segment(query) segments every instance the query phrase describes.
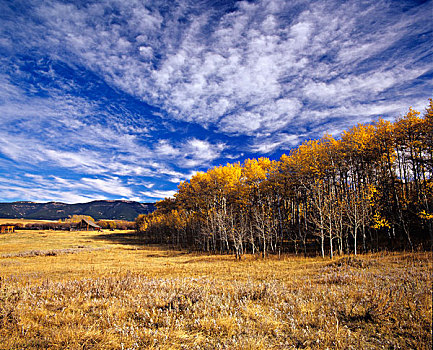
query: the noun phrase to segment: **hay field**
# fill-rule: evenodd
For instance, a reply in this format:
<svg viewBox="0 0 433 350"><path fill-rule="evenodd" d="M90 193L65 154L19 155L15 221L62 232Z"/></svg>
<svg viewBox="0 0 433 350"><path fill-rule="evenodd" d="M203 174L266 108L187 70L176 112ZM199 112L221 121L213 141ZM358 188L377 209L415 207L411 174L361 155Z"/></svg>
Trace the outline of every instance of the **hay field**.
<svg viewBox="0 0 433 350"><path fill-rule="evenodd" d="M249 255L237 262L232 256L213 256L170 250L155 246L149 247L128 232L87 232L19 231L12 234L0 235L0 349L277 349L430 349L432 344L431 322L432 310L432 256L428 253L385 253L355 257L338 257L332 261L319 259L285 256L263 260Z"/></svg>

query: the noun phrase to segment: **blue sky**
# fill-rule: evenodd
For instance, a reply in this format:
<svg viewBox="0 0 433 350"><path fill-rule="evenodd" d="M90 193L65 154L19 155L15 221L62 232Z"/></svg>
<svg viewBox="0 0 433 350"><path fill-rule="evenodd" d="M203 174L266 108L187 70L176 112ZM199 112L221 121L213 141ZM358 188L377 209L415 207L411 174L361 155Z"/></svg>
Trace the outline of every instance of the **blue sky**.
<svg viewBox="0 0 433 350"><path fill-rule="evenodd" d="M391 119L405 113L410 105L422 112L432 94L433 51L432 21L433 1L296 1L271 0L255 1L159 1L114 0L108 1L0 0L0 201L30 200L40 201L86 202L96 199L125 199L151 202L173 194L179 182L213 166L260 156L276 159L306 139L317 138L328 132L337 137L341 131L357 123L371 122L380 116Z"/></svg>

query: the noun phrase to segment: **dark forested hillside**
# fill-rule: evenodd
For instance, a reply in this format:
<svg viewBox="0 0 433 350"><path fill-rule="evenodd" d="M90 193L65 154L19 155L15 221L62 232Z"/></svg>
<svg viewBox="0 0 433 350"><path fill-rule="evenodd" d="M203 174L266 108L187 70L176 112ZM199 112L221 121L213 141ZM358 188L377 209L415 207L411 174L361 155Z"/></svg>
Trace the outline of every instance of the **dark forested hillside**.
<svg viewBox="0 0 433 350"><path fill-rule="evenodd" d="M98 220L101 219L134 220L140 214L144 214L151 213L155 208L154 203L142 203L131 201L126 201L120 200L116 201L110 200L100 200L87 203L70 204L55 202L41 203L25 202L0 203L0 218L15 218L38 219L55 220L67 218L73 215L88 215Z"/></svg>
<svg viewBox="0 0 433 350"><path fill-rule="evenodd" d="M344 132L339 140L327 135L320 139L307 141L287 155L283 155L277 162L267 158L247 159L243 164L237 163L216 167L204 173L199 173L189 181L181 183L174 199L167 199L156 204L157 209L153 214L140 216L137 220L139 231L150 241L181 245L212 252L235 252L238 257L247 252L259 252L265 256L269 252L292 251L298 253L328 254L332 257L336 253L353 253L387 249L430 249L433 232L433 104L432 99L424 114L411 109L403 116L392 122L380 119L373 124L357 125Z"/></svg>

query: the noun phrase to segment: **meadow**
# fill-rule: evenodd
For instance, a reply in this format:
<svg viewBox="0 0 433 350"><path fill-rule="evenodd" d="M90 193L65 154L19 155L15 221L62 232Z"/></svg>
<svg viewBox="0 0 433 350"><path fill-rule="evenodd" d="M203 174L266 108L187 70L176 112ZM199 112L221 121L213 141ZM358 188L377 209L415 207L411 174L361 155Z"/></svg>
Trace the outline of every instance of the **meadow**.
<svg viewBox="0 0 433 350"><path fill-rule="evenodd" d="M380 253L358 256L338 256L333 259L309 258L281 255L264 259L248 254L239 262L231 255L212 255L169 249L162 246L147 246L129 231L80 232L23 230L0 236L0 349L374 349L430 349L432 345L432 253Z"/></svg>
<svg viewBox="0 0 433 350"><path fill-rule="evenodd" d="M15 224L20 224L24 226L28 225L26 224L43 223L53 223L58 221L49 220L45 220L25 219L8 219L0 218L0 225Z"/></svg>

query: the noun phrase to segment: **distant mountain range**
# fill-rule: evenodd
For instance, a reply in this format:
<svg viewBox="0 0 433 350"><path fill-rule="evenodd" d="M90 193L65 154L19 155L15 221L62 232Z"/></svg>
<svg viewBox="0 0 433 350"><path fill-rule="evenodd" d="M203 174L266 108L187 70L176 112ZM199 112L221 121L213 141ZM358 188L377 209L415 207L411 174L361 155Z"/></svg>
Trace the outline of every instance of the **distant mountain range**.
<svg viewBox="0 0 433 350"><path fill-rule="evenodd" d="M14 219L18 218L54 220L63 219L73 215L87 215L92 217L97 220L102 219L111 219L132 221L140 214L145 214L153 212L156 209L154 203L142 203L133 201L117 200L98 200L86 203L69 204L58 202L39 203L24 201L5 203L0 203L0 218Z"/></svg>

